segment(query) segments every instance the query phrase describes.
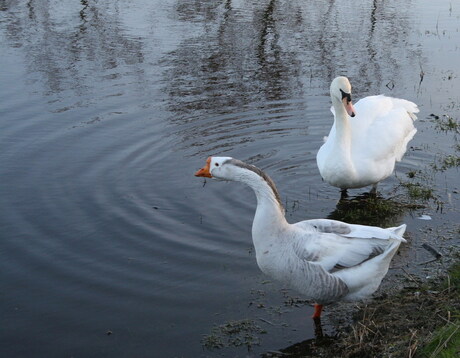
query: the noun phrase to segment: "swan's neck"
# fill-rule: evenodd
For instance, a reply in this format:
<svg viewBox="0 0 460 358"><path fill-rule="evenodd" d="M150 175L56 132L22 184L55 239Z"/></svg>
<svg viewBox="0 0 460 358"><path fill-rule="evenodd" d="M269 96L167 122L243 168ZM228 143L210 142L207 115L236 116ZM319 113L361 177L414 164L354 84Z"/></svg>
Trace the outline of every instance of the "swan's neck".
<svg viewBox="0 0 460 358"><path fill-rule="evenodd" d="M332 97L332 101L335 113L335 120L336 134L335 143L340 149L338 152L342 153L347 156L351 155L350 154L351 146L351 130L349 118L345 108L342 102L336 97Z"/></svg>

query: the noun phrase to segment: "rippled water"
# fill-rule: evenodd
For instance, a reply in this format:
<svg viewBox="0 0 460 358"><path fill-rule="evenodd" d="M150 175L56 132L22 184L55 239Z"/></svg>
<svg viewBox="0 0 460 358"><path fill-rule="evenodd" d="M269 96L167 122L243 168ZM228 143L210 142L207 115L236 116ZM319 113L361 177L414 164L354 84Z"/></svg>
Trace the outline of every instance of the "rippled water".
<svg viewBox="0 0 460 358"><path fill-rule="evenodd" d="M246 349L203 351L201 340L216 324L247 318L257 320L267 331L253 354L276 349L313 337L310 307L286 308L281 284L268 283L255 264L250 231L256 201L249 189L234 183L205 182L192 176L210 154L230 155L262 167L278 184L290 221L333 215L340 193L320 180L314 157L332 123L328 84L338 73L351 77L355 100L370 94L384 93L415 101L420 107L419 131L397 172L398 176L424 167L442 153L452 153L456 137L434 130L429 115L446 113L459 118L459 3L447 1L267 1L78 1L0 1L0 190L1 354L6 357L118 356L122 357L244 355ZM447 203L441 220L458 220L458 171L454 168L437 177L438 190ZM416 237L420 222L408 215L393 220L407 222L412 236ZM393 176L379 186L383 196L389 195L399 180ZM417 255L407 249L400 261L413 259Z"/></svg>

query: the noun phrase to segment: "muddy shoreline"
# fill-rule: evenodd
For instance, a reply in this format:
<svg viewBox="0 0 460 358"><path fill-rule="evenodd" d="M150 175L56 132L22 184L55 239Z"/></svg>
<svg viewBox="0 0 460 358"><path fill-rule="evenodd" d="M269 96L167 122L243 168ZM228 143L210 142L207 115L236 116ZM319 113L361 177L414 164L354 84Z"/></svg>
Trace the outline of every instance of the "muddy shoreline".
<svg viewBox="0 0 460 358"><path fill-rule="evenodd" d="M436 338L437 332L455 327L454 335L445 337L437 346L438 354L444 349L443 344L448 348L449 344L454 344L453 339L459 337L458 333L460 305L460 290L458 276L460 265L459 256L456 263L455 268L456 274L450 273L443 278L441 277L424 282L414 278L413 285L404 288L396 294L383 293L365 304L359 304L348 310L349 317L333 318L339 310L343 312L343 307L334 307L329 313L326 318L336 322L337 333L331 337L327 335L296 344L276 352L267 352L263 357L361 357L421 357L428 356L426 350L430 343ZM453 349L458 353L460 345Z"/></svg>

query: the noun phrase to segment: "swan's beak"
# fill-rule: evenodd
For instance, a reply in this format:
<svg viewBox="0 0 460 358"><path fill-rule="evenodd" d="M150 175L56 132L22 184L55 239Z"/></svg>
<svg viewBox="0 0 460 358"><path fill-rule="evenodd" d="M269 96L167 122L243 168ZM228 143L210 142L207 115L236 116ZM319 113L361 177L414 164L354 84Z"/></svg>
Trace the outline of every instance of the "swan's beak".
<svg viewBox="0 0 460 358"><path fill-rule="evenodd" d="M211 157L209 157L206 162L206 165L195 173L195 176L200 177L205 177L212 178L212 176L210 172L210 169Z"/></svg>
<svg viewBox="0 0 460 358"><path fill-rule="evenodd" d="M356 116L355 111L351 100L349 102L347 98L343 98L342 102L348 114L352 117Z"/></svg>

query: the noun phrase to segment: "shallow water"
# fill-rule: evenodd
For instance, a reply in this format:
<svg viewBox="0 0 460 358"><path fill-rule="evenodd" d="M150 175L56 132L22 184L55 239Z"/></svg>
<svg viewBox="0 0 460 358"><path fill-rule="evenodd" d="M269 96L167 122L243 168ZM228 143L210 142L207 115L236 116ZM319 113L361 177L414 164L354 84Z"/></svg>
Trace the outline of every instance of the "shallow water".
<svg viewBox="0 0 460 358"><path fill-rule="evenodd" d="M436 129L431 114L459 119L460 4L448 1L341 1L319 2L291 1L105 1L0 1L0 179L1 356L111 356L120 357L245 355L246 347L207 352L200 341L214 327L230 320L253 319L267 331L251 354L275 350L314 336L310 307L287 307L281 285L267 281L256 265L250 234L255 202L251 189L232 183L205 182L192 176L209 155L229 155L259 166L274 179L285 202L289 222L334 215L340 191L321 181L314 156L332 124L328 84L339 73L351 78L355 101L364 96L381 93L412 100L420 106L417 134L395 174L379 185L383 197L390 197L406 172L422 170L449 154L459 155L456 134ZM454 243L425 232L427 227L435 233L458 222L458 168L432 173L429 179L443 203L443 212L428 208L394 217L385 226L407 222L411 242L397 259L408 271L420 269L415 264L430 257L416 249L426 241L442 250ZM431 221L417 220L422 213L431 215ZM352 196L366 191L353 190Z"/></svg>

